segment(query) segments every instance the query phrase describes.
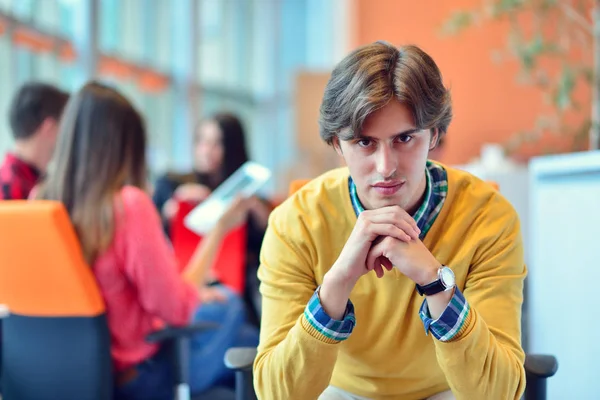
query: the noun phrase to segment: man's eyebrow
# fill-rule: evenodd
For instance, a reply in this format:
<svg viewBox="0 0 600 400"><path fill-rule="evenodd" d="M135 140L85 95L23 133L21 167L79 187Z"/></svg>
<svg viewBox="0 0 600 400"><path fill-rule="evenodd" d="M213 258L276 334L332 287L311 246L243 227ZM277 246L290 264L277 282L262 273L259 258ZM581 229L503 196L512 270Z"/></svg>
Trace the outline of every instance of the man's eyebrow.
<svg viewBox="0 0 600 400"><path fill-rule="evenodd" d="M417 133L423 130L424 129L418 128L414 128L412 129L408 129L410 130L403 131L395 135L395 136L399 136L411 134Z"/></svg>
<svg viewBox="0 0 600 400"><path fill-rule="evenodd" d="M418 128L414 128L412 129L406 130L398 133L393 136L395 138L405 135L414 134L419 132L423 130L423 129ZM358 138L356 139L368 139L372 140L376 138L364 135L360 135L356 137Z"/></svg>

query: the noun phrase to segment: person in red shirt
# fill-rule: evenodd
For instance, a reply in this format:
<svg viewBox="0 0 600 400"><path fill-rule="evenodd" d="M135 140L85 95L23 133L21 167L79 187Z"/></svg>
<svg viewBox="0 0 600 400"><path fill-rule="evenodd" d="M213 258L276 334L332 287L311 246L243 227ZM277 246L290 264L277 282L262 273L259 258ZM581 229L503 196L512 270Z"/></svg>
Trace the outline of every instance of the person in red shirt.
<svg viewBox="0 0 600 400"><path fill-rule="evenodd" d="M238 199L224 215L213 230L202 240L184 271L180 274L175 257L163 232L160 216L147 192L146 135L142 118L127 99L116 90L98 83L88 83L69 99L60 126L56 150L46 176L36 189L35 198L61 201L65 206L75 227L86 260L92 269L106 305L108 325L111 336L111 352L115 373L115 399L120 400L173 399L173 380L169 357L155 344L146 342L145 337L160 325L182 326L194 322L217 322L220 328L191 337L189 376L192 393L201 393L231 381L234 374L225 367L223 357L228 348L238 346L257 346L258 330L247 323L243 302L237 295L222 286L204 287L208 267L225 233L242 223L250 205L248 200Z"/></svg>
<svg viewBox="0 0 600 400"><path fill-rule="evenodd" d="M59 120L69 95L54 86L44 83L33 82L25 84L19 88L12 101L9 112L10 126L15 143L13 151L7 153L0 167L0 200L10 200L27 199L30 192L46 169L52 155L55 145Z"/></svg>
<svg viewBox="0 0 600 400"><path fill-rule="evenodd" d="M0 166L0 200L18 200L27 199L31 191L37 183L40 176L45 170L50 159L55 145L57 132L58 122L69 95L53 86L42 83L32 82L21 86L12 99L9 111L9 121L15 145L13 151L7 153ZM2 328L0 320L0 345L2 341ZM1 345L0 347L0 370L1 366Z"/></svg>

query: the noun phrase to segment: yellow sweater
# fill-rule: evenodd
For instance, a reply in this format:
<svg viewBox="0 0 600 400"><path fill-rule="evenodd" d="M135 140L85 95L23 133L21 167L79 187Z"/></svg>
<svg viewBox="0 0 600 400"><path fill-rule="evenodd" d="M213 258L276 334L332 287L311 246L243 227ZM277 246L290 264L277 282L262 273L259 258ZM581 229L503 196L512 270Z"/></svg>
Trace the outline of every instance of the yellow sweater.
<svg viewBox="0 0 600 400"><path fill-rule="evenodd" d="M339 255L356 222L348 191L348 170L344 168L333 170L312 181L284 202L272 213L262 249L259 274L263 304L260 344L254 366L255 387L260 400L315 400L330 384L357 395L375 399L422 399L450 388L458 400L497 400L519 399L525 387L524 354L520 344L520 326L523 282L526 274L518 216L510 204L488 184L464 172L446 167L448 177L448 194L442 209L424 240L424 244L441 263L450 266L455 273L457 285L471 306L469 316L459 333L449 342L441 342L426 334L418 312L424 299L416 292L414 283L394 269L379 280L372 271L361 278L349 297L355 306L356 327L347 341L335 342L315 331L305 318L303 312L311 296Z"/></svg>

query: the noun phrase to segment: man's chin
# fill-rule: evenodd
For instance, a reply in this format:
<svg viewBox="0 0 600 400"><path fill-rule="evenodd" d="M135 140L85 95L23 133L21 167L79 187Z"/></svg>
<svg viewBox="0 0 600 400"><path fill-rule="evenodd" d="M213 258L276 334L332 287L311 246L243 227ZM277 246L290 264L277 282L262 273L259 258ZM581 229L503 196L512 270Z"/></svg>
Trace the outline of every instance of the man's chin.
<svg viewBox="0 0 600 400"><path fill-rule="evenodd" d="M386 207L391 206L396 206L400 205L403 209L403 201L401 197L395 197L397 196L393 197L390 197L382 199L381 198L377 199L373 199L371 203L373 209L377 209Z"/></svg>

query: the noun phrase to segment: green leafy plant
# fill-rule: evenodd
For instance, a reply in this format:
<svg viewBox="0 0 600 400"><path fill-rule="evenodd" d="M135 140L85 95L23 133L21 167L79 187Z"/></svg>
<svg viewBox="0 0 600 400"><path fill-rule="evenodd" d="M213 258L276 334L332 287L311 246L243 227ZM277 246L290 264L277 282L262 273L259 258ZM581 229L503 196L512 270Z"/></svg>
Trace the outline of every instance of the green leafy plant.
<svg viewBox="0 0 600 400"><path fill-rule="evenodd" d="M518 61L520 69L517 79L521 83L539 87L550 110L539 115L534 126L526 132L518 132L504 145L508 154L518 149L522 144L538 141L545 132L570 138L571 150L600 149L600 0L484 0L476 9L455 11L441 28L444 34L457 35L470 28L491 21L507 20L510 26L505 47L492 52L492 59L499 62L513 59ZM590 99L576 98L577 88L581 85L587 86L591 95L591 107L582 107L582 103L589 103ZM591 114L586 113L591 108Z"/></svg>

